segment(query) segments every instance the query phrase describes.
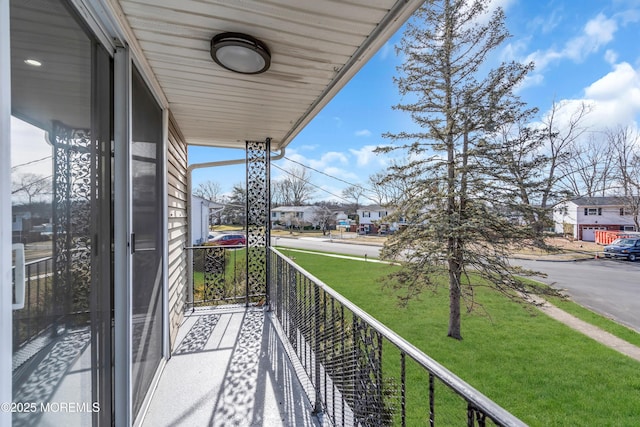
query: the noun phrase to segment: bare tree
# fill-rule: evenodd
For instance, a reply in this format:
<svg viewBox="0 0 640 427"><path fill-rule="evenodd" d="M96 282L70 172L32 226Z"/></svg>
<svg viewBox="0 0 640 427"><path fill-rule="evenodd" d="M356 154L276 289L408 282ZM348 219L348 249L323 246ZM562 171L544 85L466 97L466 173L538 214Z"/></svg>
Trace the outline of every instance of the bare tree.
<svg viewBox="0 0 640 427"><path fill-rule="evenodd" d="M327 205L321 204L316 204L317 207L313 216L312 220L319 225L325 236L331 224L332 220L335 220L335 215Z"/></svg>
<svg viewBox="0 0 640 427"><path fill-rule="evenodd" d="M280 180L273 183L273 188L275 197L282 205L299 206L307 204L313 195L314 191L313 186L310 181L311 177L307 169L303 167L293 167L285 171L285 176Z"/></svg>
<svg viewBox="0 0 640 427"><path fill-rule="evenodd" d="M602 141L599 134L592 134L588 140L581 144L575 144L569 149L571 161L562 163L559 167L562 177L559 184L574 196L586 196L590 197L605 196L613 183L613 176L614 156L611 155L613 147L609 138Z"/></svg>
<svg viewBox="0 0 640 427"><path fill-rule="evenodd" d="M558 202L574 195L567 188L567 177L573 175L575 166L573 159L578 146L577 142L586 131L583 121L590 110L586 104L582 103L574 110L568 110L569 104L554 104L539 126L528 124L537 110L525 110L514 116L512 121L504 122L496 126L497 132L487 139L487 145L481 149L489 160L488 164L501 165L500 167L486 169L487 174L494 179L504 183L503 197L512 196L512 206L507 208L521 216L532 230L535 243L544 247L543 232L548 223L551 210Z"/></svg>
<svg viewBox="0 0 640 427"><path fill-rule="evenodd" d="M571 163L573 158L572 153L575 149L575 144L588 129L584 124L584 120L591 111L591 107L584 102L572 111L566 111L572 104L562 104L554 102L550 111L542 120L546 134L546 144L545 148L548 152L549 161L544 171L545 177L543 185L539 190L540 194L539 206L544 209L560 201L554 197L558 184L564 177L562 169L567 169L567 164ZM559 119L567 113L566 119Z"/></svg>
<svg viewBox="0 0 640 427"><path fill-rule="evenodd" d="M342 197L350 202L349 209L352 213L356 214L361 205L360 204L360 200L365 196L366 192L362 186L358 185L350 185L342 190Z"/></svg>
<svg viewBox="0 0 640 427"><path fill-rule="evenodd" d="M377 172L369 177L369 186L371 190L370 198L376 203L381 206L387 206L392 205L397 206L402 197L409 192L412 187L411 183L401 175L397 175L381 172ZM390 168L399 169L400 165L396 162L392 162Z"/></svg>
<svg viewBox="0 0 640 427"><path fill-rule="evenodd" d="M194 195L213 202L219 202L222 194L222 190L219 183L211 180L207 180L198 184L197 188L193 192Z"/></svg>
<svg viewBox="0 0 640 427"><path fill-rule="evenodd" d="M31 173L23 173L18 176L16 181L12 182L12 195L21 193L25 194L27 198L27 202L29 205L33 204L35 198L47 194L51 194L51 176L47 176Z"/></svg>
<svg viewBox="0 0 640 427"><path fill-rule="evenodd" d="M287 200L284 181L280 180L276 181L275 180L271 182L271 202L274 207L282 206L287 204Z"/></svg>
<svg viewBox="0 0 640 427"><path fill-rule="evenodd" d="M633 217L636 229L640 231L640 137L637 131L627 127L625 128L618 128L607 132L608 139L614 148L616 173L619 184L618 194L622 197L626 208Z"/></svg>

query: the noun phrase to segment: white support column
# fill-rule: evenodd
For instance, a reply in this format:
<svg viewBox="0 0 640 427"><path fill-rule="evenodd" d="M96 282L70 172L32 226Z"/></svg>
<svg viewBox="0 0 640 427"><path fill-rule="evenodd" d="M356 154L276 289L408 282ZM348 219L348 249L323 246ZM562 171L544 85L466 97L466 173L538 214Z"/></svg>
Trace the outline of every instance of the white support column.
<svg viewBox="0 0 640 427"><path fill-rule="evenodd" d="M10 37L9 0L0 0L0 201L0 258L0 300L0 404L11 403L12 395L12 291L10 284L12 283L11 266L11 245L12 241L11 220L11 203L9 203L11 192L10 184L11 180L10 131L11 109L11 82ZM0 425L7 426L11 425L11 412L0 410Z"/></svg>

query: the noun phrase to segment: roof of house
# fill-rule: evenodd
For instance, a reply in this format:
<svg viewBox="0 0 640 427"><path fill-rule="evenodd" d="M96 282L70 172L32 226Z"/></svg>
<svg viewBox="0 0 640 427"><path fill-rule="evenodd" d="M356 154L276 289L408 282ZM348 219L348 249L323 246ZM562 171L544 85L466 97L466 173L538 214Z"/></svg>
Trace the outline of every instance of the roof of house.
<svg viewBox="0 0 640 427"><path fill-rule="evenodd" d="M390 210L390 208L379 206L381 205L369 205L367 206L362 206L358 208L358 211L386 211Z"/></svg>
<svg viewBox="0 0 640 427"><path fill-rule="evenodd" d="M217 202L211 201L205 198L199 196L193 195L192 196L192 205L199 202L204 205L205 205L209 208L222 208L226 205L221 204Z"/></svg>
<svg viewBox="0 0 640 427"><path fill-rule="evenodd" d="M569 201L579 206L619 206L627 204L622 197L580 197Z"/></svg>
<svg viewBox="0 0 640 427"><path fill-rule="evenodd" d="M320 208L316 206L279 206L281 207L272 208L271 211L274 212L313 212Z"/></svg>

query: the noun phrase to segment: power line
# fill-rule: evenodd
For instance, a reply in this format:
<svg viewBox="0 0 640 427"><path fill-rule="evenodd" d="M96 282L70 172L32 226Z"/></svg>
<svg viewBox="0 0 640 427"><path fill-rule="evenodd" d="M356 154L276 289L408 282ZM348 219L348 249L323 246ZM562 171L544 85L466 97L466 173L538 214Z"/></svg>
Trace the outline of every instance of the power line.
<svg viewBox="0 0 640 427"><path fill-rule="evenodd" d="M302 166L315 172L319 173L328 177L336 180L351 186L358 187L366 191L366 189L362 186L358 184L354 184L345 180L331 175L319 170L292 159L289 158L285 156L285 159Z"/></svg>
<svg viewBox="0 0 640 427"><path fill-rule="evenodd" d="M339 196L317 185L312 183L309 181L297 176L291 172L276 165L277 164L273 164L271 165L282 171L292 176L297 179L301 180L307 184L320 190L332 196L342 200L349 203L350 201L347 199L341 196ZM300 163L298 163L304 167L306 167L306 166ZM308 168L313 170L315 170L312 168ZM297 163L299 162L294 162Z"/></svg>
<svg viewBox="0 0 640 427"><path fill-rule="evenodd" d="M11 167L11 170L17 169L17 168L40 162L44 160L50 159L53 157L50 155L39 159L30 161L25 163L19 164Z"/></svg>
<svg viewBox="0 0 640 427"><path fill-rule="evenodd" d="M363 192L362 197L377 204L380 202L371 197L366 194L372 191L359 184L354 184L343 179L336 177L314 168L297 161L284 156L284 160L285 159L301 166L305 168L321 174L346 184L350 186L360 188ZM309 182L305 181L309 184L315 187L319 188L327 193L339 198L348 203L350 203L353 201L343 197L337 196ZM296 176L281 168L274 164L275 167L288 173L294 176ZM295 178L302 179L297 177Z"/></svg>

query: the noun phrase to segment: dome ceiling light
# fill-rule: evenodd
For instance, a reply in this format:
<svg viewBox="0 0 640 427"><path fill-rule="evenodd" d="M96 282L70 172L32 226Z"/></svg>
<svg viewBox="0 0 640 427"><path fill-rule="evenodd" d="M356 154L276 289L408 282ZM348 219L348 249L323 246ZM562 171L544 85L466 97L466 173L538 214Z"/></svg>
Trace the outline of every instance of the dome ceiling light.
<svg viewBox="0 0 640 427"><path fill-rule="evenodd" d="M231 71L244 74L258 74L266 71L270 68L271 55L269 50L265 44L256 38L241 33L227 32L216 35L212 38L210 52L213 60L222 67Z"/></svg>

